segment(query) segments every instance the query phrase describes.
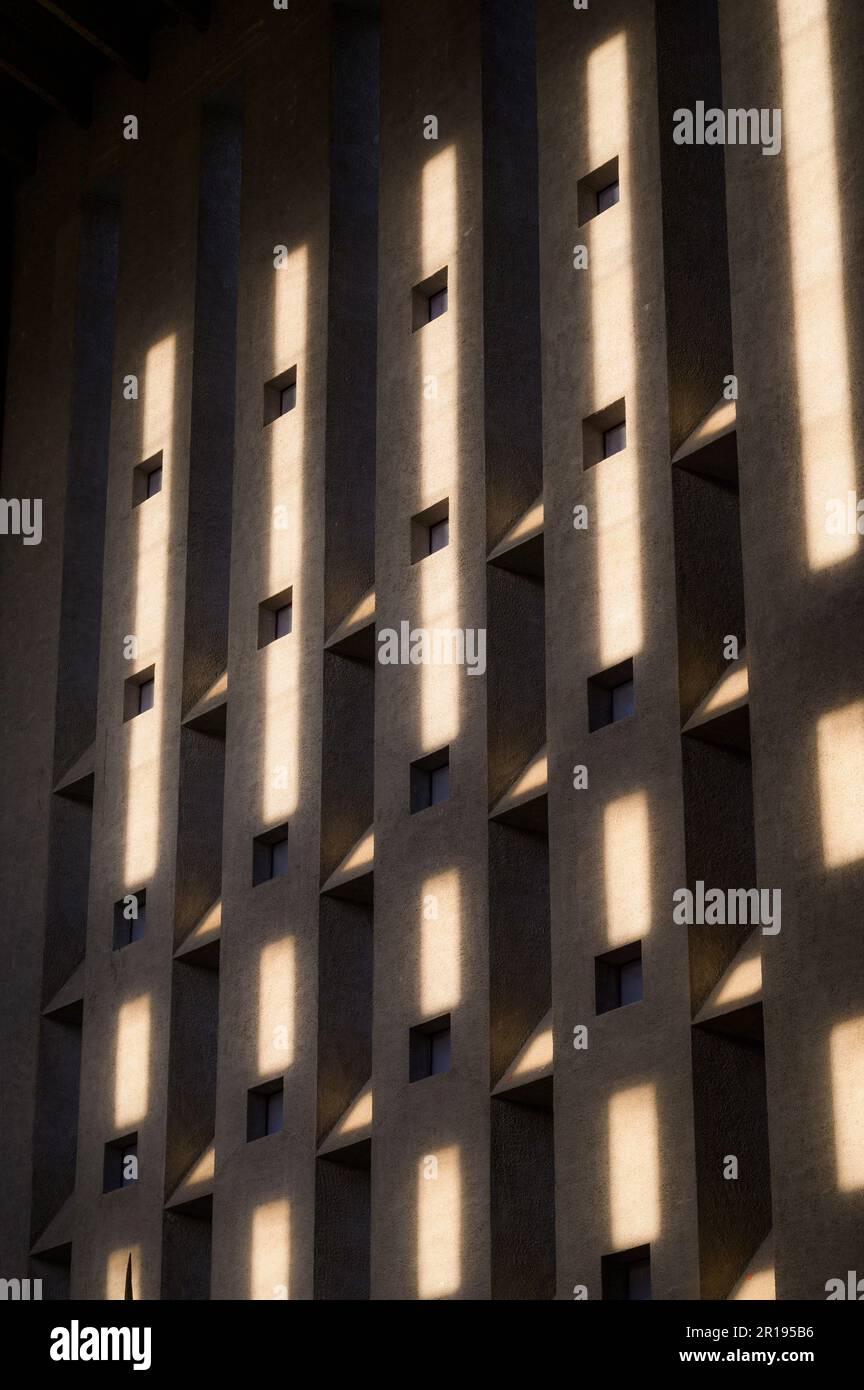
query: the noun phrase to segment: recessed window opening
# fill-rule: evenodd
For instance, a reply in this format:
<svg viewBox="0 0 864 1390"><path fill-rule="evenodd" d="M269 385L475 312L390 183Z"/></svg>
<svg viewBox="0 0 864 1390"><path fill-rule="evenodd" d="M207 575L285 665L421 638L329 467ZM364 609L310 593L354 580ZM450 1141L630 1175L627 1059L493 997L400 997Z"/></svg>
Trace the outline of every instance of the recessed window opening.
<svg viewBox="0 0 864 1390"><path fill-rule="evenodd" d="M589 678L587 683L589 731L593 732L608 725L621 721L635 714L635 692L633 662L631 658Z"/></svg>
<svg viewBox="0 0 864 1390"><path fill-rule="evenodd" d="M447 801L450 795L449 748L445 748L411 764L410 775L410 813L414 814Z"/></svg>
<svg viewBox="0 0 864 1390"><path fill-rule="evenodd" d="M449 1071L451 1066L451 1028L450 1015L446 1015L411 1028L409 1036L409 1080L413 1082Z"/></svg>

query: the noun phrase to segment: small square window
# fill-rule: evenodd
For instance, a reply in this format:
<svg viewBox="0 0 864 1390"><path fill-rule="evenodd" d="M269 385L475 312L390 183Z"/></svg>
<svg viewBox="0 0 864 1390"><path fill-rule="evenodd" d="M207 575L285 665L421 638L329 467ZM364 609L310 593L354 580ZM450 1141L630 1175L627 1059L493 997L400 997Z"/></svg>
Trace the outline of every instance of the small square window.
<svg viewBox="0 0 864 1390"><path fill-rule="evenodd" d="M584 419L582 423L583 469L587 470L604 460L626 449L627 439L625 400L621 398Z"/></svg>
<svg viewBox="0 0 864 1390"><path fill-rule="evenodd" d="M113 933L113 950L121 950L144 937L146 930L146 890L142 888L136 892L127 894L114 904Z"/></svg>
<svg viewBox="0 0 864 1390"><path fill-rule="evenodd" d="M447 546L449 542L449 519L446 518L431 525L428 532L429 554L433 554Z"/></svg>
<svg viewBox="0 0 864 1390"><path fill-rule="evenodd" d="M273 842L270 847L270 877L277 877L285 875L288 871L288 836Z"/></svg>
<svg viewBox="0 0 864 1390"><path fill-rule="evenodd" d="M247 1143L280 1132L283 1127L284 1112L283 1108L284 1092L284 1078L280 1077L248 1091L247 1096Z"/></svg>
<svg viewBox="0 0 864 1390"><path fill-rule="evenodd" d="M152 709L155 702L155 666L151 666L135 674L127 679L124 684L124 720L127 721Z"/></svg>
<svg viewBox="0 0 864 1390"><path fill-rule="evenodd" d="M635 1259L627 1264L627 1297L629 1301L651 1301L651 1289L650 1258Z"/></svg>
<svg viewBox="0 0 864 1390"><path fill-rule="evenodd" d="M105 1145L103 1167L103 1192L109 1192L133 1185L138 1179L137 1132L112 1141Z"/></svg>
<svg viewBox="0 0 864 1390"><path fill-rule="evenodd" d="M650 1247L646 1245L616 1254L603 1256L601 1264L602 1295L604 1300L619 1301L650 1301L652 1297L650 1263Z"/></svg>
<svg viewBox="0 0 864 1390"><path fill-rule="evenodd" d="M582 226L618 203L620 198L618 158L615 157L580 180L577 185L577 209L579 225Z"/></svg>
<svg viewBox="0 0 864 1390"><path fill-rule="evenodd" d="M153 708L155 696L155 681L152 677L138 684L138 713L143 713L148 711Z"/></svg>
<svg viewBox="0 0 864 1390"><path fill-rule="evenodd" d="M598 1015L641 1001L643 997L643 983L641 941L637 941L595 958L595 1008Z"/></svg>
<svg viewBox="0 0 864 1390"><path fill-rule="evenodd" d="M433 293L428 300L428 321L431 321L439 317L447 311L448 303L447 297L448 295L447 286Z"/></svg>
<svg viewBox="0 0 864 1390"><path fill-rule="evenodd" d="M410 773L410 803L411 815L447 801L450 795L449 768L449 747L411 764Z"/></svg>
<svg viewBox="0 0 864 1390"><path fill-rule="evenodd" d="M641 953L639 957L622 963L618 968L618 989L620 1006L625 1006L643 1000L643 983Z"/></svg>
<svg viewBox="0 0 864 1390"><path fill-rule="evenodd" d="M296 364L264 385L264 426L268 425L277 419L293 410L297 403L297 369Z"/></svg>
<svg viewBox="0 0 864 1390"><path fill-rule="evenodd" d="M635 708L634 684L632 678L612 688L612 723L634 714Z"/></svg>
<svg viewBox="0 0 864 1390"><path fill-rule="evenodd" d="M163 456L161 452L135 467L133 471L133 508L161 491L162 485L163 463Z"/></svg>
<svg viewBox="0 0 864 1390"><path fill-rule="evenodd" d="M635 696L633 664L632 658L589 678L587 684L589 731L593 732L608 725L624 719L635 713Z"/></svg>
<svg viewBox="0 0 864 1390"><path fill-rule="evenodd" d="M293 588L289 587L259 605L258 618L258 645L259 649L291 633L293 629Z"/></svg>
<svg viewBox="0 0 864 1390"><path fill-rule="evenodd" d="M449 799L449 764L443 764L430 770L431 783L430 788L430 805L436 805Z"/></svg>
<svg viewBox="0 0 864 1390"><path fill-rule="evenodd" d="M449 1071L451 1066L451 1028L450 1015L446 1015L409 1029L409 1081L413 1082Z"/></svg>
<svg viewBox="0 0 864 1390"><path fill-rule="evenodd" d="M415 332L424 326L445 314L448 308L448 283L447 266L443 268L416 286L412 292L412 327Z"/></svg>
<svg viewBox="0 0 864 1390"><path fill-rule="evenodd" d="M603 458L607 458L626 449L626 423L622 421L603 432Z"/></svg>
<svg viewBox="0 0 864 1390"><path fill-rule="evenodd" d="M255 838L253 845L253 886L287 874L289 866L288 843L288 825L286 824Z"/></svg>
<svg viewBox="0 0 864 1390"><path fill-rule="evenodd" d="M618 203L620 198L620 190L618 180L615 181L598 190L596 195L597 209L598 215Z"/></svg>
<svg viewBox="0 0 864 1390"><path fill-rule="evenodd" d="M411 520L411 563L416 563L449 546L449 498L443 498L438 502L414 515Z"/></svg>

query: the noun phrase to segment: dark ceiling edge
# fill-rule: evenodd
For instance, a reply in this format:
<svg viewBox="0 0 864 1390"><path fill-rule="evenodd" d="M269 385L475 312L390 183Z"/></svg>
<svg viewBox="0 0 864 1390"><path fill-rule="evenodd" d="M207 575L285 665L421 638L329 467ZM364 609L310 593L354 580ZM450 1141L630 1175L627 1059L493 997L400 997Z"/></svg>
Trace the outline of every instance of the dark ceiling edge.
<svg viewBox="0 0 864 1390"><path fill-rule="evenodd" d="M92 0L21 0L13 21L0 15L0 73L23 94L21 109L0 113L0 168L9 179L23 178L35 171L38 130L46 113L56 113L85 129L91 122L94 86L108 63L142 83L148 79L150 41L170 12L202 33L208 26L211 13L211 0L157 0L147 16L129 6L118 5L108 14ZM31 103L33 116L27 120L26 101Z"/></svg>

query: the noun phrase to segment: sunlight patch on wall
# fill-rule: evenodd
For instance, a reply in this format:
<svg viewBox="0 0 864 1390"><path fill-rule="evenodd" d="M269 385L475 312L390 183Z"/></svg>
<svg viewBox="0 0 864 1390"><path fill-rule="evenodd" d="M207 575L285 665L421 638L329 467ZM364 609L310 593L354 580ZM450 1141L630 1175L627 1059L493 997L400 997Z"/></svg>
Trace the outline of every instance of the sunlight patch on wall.
<svg viewBox="0 0 864 1390"><path fill-rule="evenodd" d="M458 242L458 166L455 146L449 145L428 159L423 166L421 189L421 281L447 266L448 311L418 330L420 335L420 403L419 510L457 492L459 459L458 440L459 380L456 332L459 285ZM449 744L458 734L460 721L460 683L465 671L457 665L423 665L417 671L420 688L420 754ZM450 545L420 562L417 624L425 628L453 630L461 624L456 537L459 516L451 515Z"/></svg>
<svg viewBox="0 0 864 1390"><path fill-rule="evenodd" d="M287 637L271 643L258 652L261 674L261 717L263 728L262 824L269 826L288 820L296 809L299 796L300 680L305 592L298 580L302 572L305 479L304 475L308 385L307 325L309 290L308 248L303 246L290 253L286 264L274 271L273 355L271 367L274 377L296 365L296 404L269 424L269 491L265 524L269 529L269 551L260 602L292 587L292 631Z"/></svg>
<svg viewBox="0 0 864 1390"><path fill-rule="evenodd" d="M617 1092L609 1100L608 1119L610 1218L612 1248L617 1251L651 1243L660 1233L659 1158L656 1093L654 1084L646 1083Z"/></svg>
<svg viewBox="0 0 864 1390"><path fill-rule="evenodd" d="M290 1203L283 1199L276 1199L258 1206L253 1212L252 1223L250 1265L250 1299L256 1301L290 1299Z"/></svg>
<svg viewBox="0 0 864 1390"><path fill-rule="evenodd" d="M420 959L420 1012L426 1018L447 1012L461 1001L461 898L459 873L454 868L426 880L421 890Z"/></svg>
<svg viewBox="0 0 864 1390"><path fill-rule="evenodd" d="M533 1073L546 1070L551 1066L554 1060L554 1041L552 1024L550 1023L534 1034L519 1055L515 1064L508 1073L508 1077L525 1081Z"/></svg>
<svg viewBox="0 0 864 1390"><path fill-rule="evenodd" d="M835 869L864 859L864 700L858 700L822 715L817 722L817 745L819 808L824 863L827 868Z"/></svg>
<svg viewBox="0 0 864 1390"><path fill-rule="evenodd" d="M798 408L807 554L810 567L816 571L844 560L855 552L859 543L857 531L844 528L834 535L828 525L830 503L845 500L856 485L844 285L845 257L840 214L840 186L834 123L833 73L828 0L777 0L781 60L783 165L786 177Z"/></svg>
<svg viewBox="0 0 864 1390"><path fill-rule="evenodd" d="M367 1127L371 1124L373 1116L373 1093L370 1081L351 1103L348 1109L334 1130L334 1134L345 1135Z"/></svg>
<svg viewBox="0 0 864 1390"><path fill-rule="evenodd" d="M151 1001L149 995L141 995L123 1003L118 1012L114 1060L115 1079L114 1094L114 1127L118 1131L134 1126L145 1118L148 1110L150 1079Z"/></svg>
<svg viewBox="0 0 864 1390"><path fill-rule="evenodd" d="M259 958L258 997L258 1032L257 1061L259 1077L268 1078L283 1072L293 1063L295 1054L295 1020L296 996L295 940L293 936L269 943L261 950Z"/></svg>
<svg viewBox="0 0 864 1390"><path fill-rule="evenodd" d="M174 482L174 420L176 369L176 335L169 335L148 350L141 386L141 462L162 452L162 491L133 509L135 572L130 634L137 638L137 658L128 673L155 665L155 698L153 708L129 721L125 731L127 736L124 854L124 888L132 891L151 879L158 865L161 816L162 739L164 722L166 632L169 595L169 520L177 500Z"/></svg>
<svg viewBox="0 0 864 1390"><path fill-rule="evenodd" d="M634 309L633 262L633 217L630 163L628 51L626 35L618 33L601 44L589 55L587 67L587 100L590 169L601 167L617 155L620 202L591 221L584 231L590 254L591 356L593 371L593 410L600 410L623 397L626 406L627 448L601 463L595 471L598 611L598 655L604 669L638 653L643 644L640 494L635 431L636 410L633 347L637 334Z"/></svg>
<svg viewBox="0 0 864 1390"><path fill-rule="evenodd" d="M599 666L607 668L638 653L643 644L641 589L641 524L639 510L639 485L636 459L628 450L603 462L597 469L595 504L597 532L598 636Z"/></svg>
<svg viewBox="0 0 864 1390"><path fill-rule="evenodd" d="M133 1301L141 1300L143 1296L141 1282L141 1254L139 1245L130 1246L124 1245L111 1253L107 1259L104 1298L109 1301L122 1300L126 1299L127 1279L131 1255L131 1289Z"/></svg>
<svg viewBox="0 0 864 1390"><path fill-rule="evenodd" d="M604 809L603 824L603 855L607 944L616 947L647 936L652 926L652 903L650 826L647 794L638 790L611 801Z"/></svg>
<svg viewBox="0 0 864 1390"><path fill-rule="evenodd" d="M424 1300L442 1299L458 1294L461 1284L462 1193L461 1188L461 1160L459 1146L453 1145L424 1155L419 1161L417 1181L417 1246L418 1296Z"/></svg>
<svg viewBox="0 0 864 1390"><path fill-rule="evenodd" d="M837 1182L841 1191L858 1191L864 1188L864 1015L835 1026L831 1031L830 1046L831 1085L834 1123Z"/></svg>
<svg viewBox="0 0 864 1390"><path fill-rule="evenodd" d="M730 1005L738 1001L758 995L762 987L761 955L758 950L729 970L714 998L714 1003L718 1006Z"/></svg>

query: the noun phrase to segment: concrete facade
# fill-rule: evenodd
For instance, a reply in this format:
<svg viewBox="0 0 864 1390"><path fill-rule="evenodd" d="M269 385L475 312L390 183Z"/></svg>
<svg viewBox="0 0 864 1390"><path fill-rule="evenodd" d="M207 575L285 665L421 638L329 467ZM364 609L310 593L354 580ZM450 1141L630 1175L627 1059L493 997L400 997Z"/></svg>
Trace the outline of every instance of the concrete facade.
<svg viewBox="0 0 864 1390"><path fill-rule="evenodd" d="M42 544L0 535L3 974L0 1277L42 1277L47 1298L270 1300L823 1299L827 1280L861 1268L864 1176L864 663L859 612L862 572L860 173L855 157L861 90L846 54L860 49L862 19L853 0L602 0L387 0L338 4L219 0L203 33L177 20L155 31L146 83L119 72L99 77L91 126L45 125L36 172L17 186L2 463L3 498L43 498ZM695 106L782 109L782 147L675 143L675 113ZM783 925L675 921L676 893L780 890ZM464 641L464 664L383 663L375 648L405 628Z"/></svg>

